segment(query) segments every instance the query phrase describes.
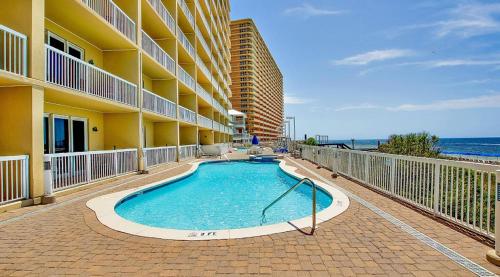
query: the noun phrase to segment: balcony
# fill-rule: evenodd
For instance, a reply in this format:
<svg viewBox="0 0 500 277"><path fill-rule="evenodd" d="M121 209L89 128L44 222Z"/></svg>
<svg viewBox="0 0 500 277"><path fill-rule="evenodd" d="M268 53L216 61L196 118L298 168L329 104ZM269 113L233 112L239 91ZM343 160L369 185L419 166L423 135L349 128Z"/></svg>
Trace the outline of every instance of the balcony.
<svg viewBox="0 0 500 277"><path fill-rule="evenodd" d="M118 5L111 0L80 0L74 1L46 0L45 9L46 17L52 21L76 34L101 49L129 49L135 47L136 37L136 24ZM75 15L86 20L75 20Z"/></svg>
<svg viewBox="0 0 500 277"><path fill-rule="evenodd" d="M81 60L73 57L48 45L45 45L45 57L46 63L45 82L52 84L68 89L77 91L92 96L97 97L133 107L138 107L137 100L137 89L136 85Z"/></svg>
<svg viewBox="0 0 500 277"><path fill-rule="evenodd" d="M171 79L175 77L175 70L176 64L174 60L146 33L142 30L142 48L149 56L143 63L145 73L149 76L156 78ZM162 72L163 70L159 71L152 62L151 59L155 61L164 69L168 72Z"/></svg>
<svg viewBox="0 0 500 277"><path fill-rule="evenodd" d="M205 128L212 129L213 125L213 120L199 114L198 115L198 125Z"/></svg>
<svg viewBox="0 0 500 277"><path fill-rule="evenodd" d="M177 118L176 111L176 107L177 105L173 102L154 93L147 90L143 89L143 109L158 114L172 118Z"/></svg>
<svg viewBox="0 0 500 277"><path fill-rule="evenodd" d="M194 92L196 88L196 83L193 77L188 73L180 66L178 66L179 79L185 86L189 88Z"/></svg>
<svg viewBox="0 0 500 277"><path fill-rule="evenodd" d="M182 11L191 27L194 29L194 18L185 0L179 0L179 4L181 8Z"/></svg>
<svg viewBox="0 0 500 277"><path fill-rule="evenodd" d="M187 37L178 26L177 28L178 34L181 44L186 52L194 59L195 55L195 50L193 46Z"/></svg>
<svg viewBox="0 0 500 277"><path fill-rule="evenodd" d="M173 146L168 147L163 147L145 148L143 149L145 160L146 169L148 168L159 165L178 161L177 160L177 147Z"/></svg>
<svg viewBox="0 0 500 277"><path fill-rule="evenodd" d="M149 26L148 30L151 30L151 34L156 37L171 37L175 36L175 32L176 28L175 19L164 5L161 0L147 0L151 8L143 7L143 16L142 18L144 27ZM167 26L168 31L165 30L159 31L164 28L156 28L161 25Z"/></svg>
<svg viewBox="0 0 500 277"><path fill-rule="evenodd" d="M17 32L5 26L0 25L0 70L3 71L22 76L27 76L27 37L23 34ZM0 84L3 83L0 77Z"/></svg>
<svg viewBox="0 0 500 277"><path fill-rule="evenodd" d="M2 205L29 198L29 156L25 155L20 156L0 156L0 205Z"/></svg>
<svg viewBox="0 0 500 277"><path fill-rule="evenodd" d="M199 96L203 99L209 104L212 105L213 101L213 99L209 92L208 92L199 84L197 84L196 88L196 92L198 96Z"/></svg>
<svg viewBox="0 0 500 277"><path fill-rule="evenodd" d="M179 105L179 119L185 122L196 124L197 116L196 118L196 113L184 107Z"/></svg>
<svg viewBox="0 0 500 277"><path fill-rule="evenodd" d="M207 81L211 82L212 78L212 76L210 70L205 64L201 57L197 55L196 58L196 63L203 74ZM198 76L198 79L200 79L200 73Z"/></svg>

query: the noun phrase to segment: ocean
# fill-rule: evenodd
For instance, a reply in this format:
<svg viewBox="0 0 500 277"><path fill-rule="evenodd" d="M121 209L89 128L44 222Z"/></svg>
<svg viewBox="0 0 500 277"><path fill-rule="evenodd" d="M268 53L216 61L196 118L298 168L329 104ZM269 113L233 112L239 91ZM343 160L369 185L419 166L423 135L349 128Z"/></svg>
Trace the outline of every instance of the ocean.
<svg viewBox="0 0 500 277"><path fill-rule="evenodd" d="M495 137L491 138L440 138L438 146L442 154L453 156L468 156L489 157L495 159L500 159L500 137ZM362 139L353 141L355 149L377 148L378 141L385 143L387 139ZM352 144L351 140L328 140L332 143L344 143L352 148Z"/></svg>

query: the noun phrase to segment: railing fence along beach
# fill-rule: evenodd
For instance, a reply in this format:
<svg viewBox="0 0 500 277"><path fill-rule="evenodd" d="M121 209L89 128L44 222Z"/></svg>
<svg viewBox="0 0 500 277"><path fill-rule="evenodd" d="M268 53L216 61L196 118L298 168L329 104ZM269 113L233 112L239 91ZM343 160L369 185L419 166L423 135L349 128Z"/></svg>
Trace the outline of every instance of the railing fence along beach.
<svg viewBox="0 0 500 277"><path fill-rule="evenodd" d="M6 156L0 157L0 205L28 198L29 196L29 157L25 154L20 156Z"/></svg>
<svg viewBox="0 0 500 277"><path fill-rule="evenodd" d="M26 35L22 34L0 24L0 70L7 71L16 74L26 76L27 74L27 39Z"/></svg>
<svg viewBox="0 0 500 277"><path fill-rule="evenodd" d="M302 145L302 158L313 162L334 172L350 178L405 202L418 207L444 219L491 238L495 239L495 195L497 178L500 167L488 164L396 155L364 151L348 150L334 148L309 146Z"/></svg>
<svg viewBox="0 0 500 277"><path fill-rule="evenodd" d="M50 195L54 192L105 179L137 171L137 149L123 149L125 150L95 151L76 153L46 154L44 158L45 160L45 194Z"/></svg>

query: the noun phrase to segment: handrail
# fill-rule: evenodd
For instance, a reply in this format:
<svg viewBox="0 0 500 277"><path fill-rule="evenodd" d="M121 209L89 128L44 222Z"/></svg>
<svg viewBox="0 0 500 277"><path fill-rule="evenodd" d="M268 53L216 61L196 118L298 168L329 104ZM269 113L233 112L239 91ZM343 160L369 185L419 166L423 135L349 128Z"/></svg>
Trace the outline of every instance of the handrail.
<svg viewBox="0 0 500 277"><path fill-rule="evenodd" d="M315 183L310 179L306 177L305 177L276 199L263 209L262 214L262 218L264 221L266 211L283 198L298 187L307 181L308 182L312 185L312 190L313 188L312 195L312 224L311 235L315 233L314 232L316 227L316 193L317 187Z"/></svg>

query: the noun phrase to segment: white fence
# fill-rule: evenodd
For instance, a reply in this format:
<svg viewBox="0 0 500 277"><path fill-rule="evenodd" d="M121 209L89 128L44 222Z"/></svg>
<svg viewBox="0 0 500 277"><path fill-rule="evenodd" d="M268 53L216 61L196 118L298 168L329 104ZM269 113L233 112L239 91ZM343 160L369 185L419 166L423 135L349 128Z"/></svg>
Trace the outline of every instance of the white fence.
<svg viewBox="0 0 500 277"><path fill-rule="evenodd" d="M15 201L29 198L29 158L26 154L21 156L6 156L0 157L0 205L6 204Z"/></svg>
<svg viewBox="0 0 500 277"><path fill-rule="evenodd" d="M195 91L196 87L196 83L193 77L188 73L180 66L178 66L179 79L188 87Z"/></svg>
<svg viewBox="0 0 500 277"><path fill-rule="evenodd" d="M149 167L166 163L175 162L177 161L177 147L174 146L170 147L165 147L147 148L143 148L144 154L146 167L150 168Z"/></svg>
<svg viewBox="0 0 500 277"><path fill-rule="evenodd" d="M395 155L362 151L357 151L323 147L302 146L302 157L369 186L373 188L384 192L403 201L414 205L471 230L493 238L495 233L495 197L496 171L500 170L500 166L486 164L407 156Z"/></svg>
<svg viewBox="0 0 500 277"><path fill-rule="evenodd" d="M209 92L206 91L201 85L197 83L196 89L196 93L205 100L209 103L211 104L213 103L213 99Z"/></svg>
<svg viewBox="0 0 500 277"><path fill-rule="evenodd" d="M136 41L136 30L134 21L127 16L112 0L82 0L83 4L84 3L117 29L123 34L127 37L134 42Z"/></svg>
<svg viewBox="0 0 500 277"><path fill-rule="evenodd" d="M45 191L46 195L50 195L54 192L112 177L132 172L137 171L137 149L126 149L124 150L96 151L75 153L47 154L45 156L46 169L45 174ZM50 164L47 168L47 163Z"/></svg>
<svg viewBox="0 0 500 277"><path fill-rule="evenodd" d="M197 149L197 145L183 145L179 147L179 160L183 160L185 159L192 158L196 157Z"/></svg>
<svg viewBox="0 0 500 277"><path fill-rule="evenodd" d="M143 109L173 118L176 118L176 104L173 102L154 93L147 90L143 89Z"/></svg>
<svg viewBox="0 0 500 277"><path fill-rule="evenodd" d="M0 25L0 70L8 71L12 73L27 76L27 37L23 34L17 32L5 26Z"/></svg>
<svg viewBox="0 0 500 277"><path fill-rule="evenodd" d="M212 129L213 125L213 123L212 125L213 120L199 114L198 115L198 124L206 128Z"/></svg>
<svg viewBox="0 0 500 277"><path fill-rule="evenodd" d="M187 51L191 57L195 58L195 50L193 46L187 37L182 31L179 26L178 28L177 26L177 31L179 38L180 41L183 46Z"/></svg>
<svg viewBox="0 0 500 277"><path fill-rule="evenodd" d="M142 31L142 49L152 57L160 64L171 73L175 76L175 67L176 63L148 34Z"/></svg>
<svg viewBox="0 0 500 277"><path fill-rule="evenodd" d="M197 120L196 113L186 108L179 105L179 118L184 121L192 123L196 123L196 118Z"/></svg>
<svg viewBox="0 0 500 277"><path fill-rule="evenodd" d="M137 105L137 87L133 84L109 73L101 69L69 55L48 45L45 45L46 74L45 75L46 82L61 86L67 88L77 90L92 95L136 107Z"/></svg>
<svg viewBox="0 0 500 277"><path fill-rule="evenodd" d="M175 20L167 9L163 4L161 0L148 0L148 1L155 10L160 16L165 23L172 32L173 33L175 33Z"/></svg>

